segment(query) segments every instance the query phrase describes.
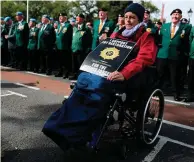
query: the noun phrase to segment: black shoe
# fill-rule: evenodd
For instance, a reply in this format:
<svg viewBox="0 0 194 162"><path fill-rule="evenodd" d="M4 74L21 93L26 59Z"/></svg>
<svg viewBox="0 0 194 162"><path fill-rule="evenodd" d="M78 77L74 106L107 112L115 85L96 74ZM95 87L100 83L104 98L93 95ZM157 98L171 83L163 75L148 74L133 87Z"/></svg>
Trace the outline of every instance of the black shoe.
<svg viewBox="0 0 194 162"><path fill-rule="evenodd" d="M40 68L39 73L46 73L46 70L42 69L41 70Z"/></svg>
<svg viewBox="0 0 194 162"><path fill-rule="evenodd" d="M68 78L69 74L70 73L66 72L63 74L63 79L64 79Z"/></svg>
<svg viewBox="0 0 194 162"><path fill-rule="evenodd" d="M62 77L63 76L62 73L59 73L55 74L55 77Z"/></svg>
<svg viewBox="0 0 194 162"><path fill-rule="evenodd" d="M52 75L52 71L48 71L47 70L46 75Z"/></svg>
<svg viewBox="0 0 194 162"><path fill-rule="evenodd" d="M190 98L192 97L188 97L184 99L184 102L194 102L194 99Z"/></svg>
<svg viewBox="0 0 194 162"><path fill-rule="evenodd" d="M179 95L174 95L174 100L177 101L181 101L181 97L180 99Z"/></svg>
<svg viewBox="0 0 194 162"><path fill-rule="evenodd" d="M77 80L77 76L75 75L71 76L69 76L68 79L71 80Z"/></svg>

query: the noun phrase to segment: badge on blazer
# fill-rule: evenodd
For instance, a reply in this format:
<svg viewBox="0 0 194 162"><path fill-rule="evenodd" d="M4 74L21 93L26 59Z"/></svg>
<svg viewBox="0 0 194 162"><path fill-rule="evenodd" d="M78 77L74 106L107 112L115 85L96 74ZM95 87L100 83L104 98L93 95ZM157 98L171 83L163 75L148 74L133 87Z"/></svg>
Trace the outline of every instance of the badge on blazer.
<svg viewBox="0 0 194 162"><path fill-rule="evenodd" d="M24 29L24 25L19 25L18 28L19 30L23 30Z"/></svg>
<svg viewBox="0 0 194 162"><path fill-rule="evenodd" d="M100 55L103 59L108 60L113 60L117 57L119 56L119 50L117 48L113 47L109 48L107 48L100 52L102 53Z"/></svg>
<svg viewBox="0 0 194 162"><path fill-rule="evenodd" d="M64 28L62 32L63 33L65 33L67 30L67 28Z"/></svg>
<svg viewBox="0 0 194 162"><path fill-rule="evenodd" d="M184 38L185 34L185 30L182 30L182 32L180 36L182 37L180 38Z"/></svg>
<svg viewBox="0 0 194 162"><path fill-rule="evenodd" d="M151 28L147 28L146 30L147 32L151 32Z"/></svg>
<svg viewBox="0 0 194 162"><path fill-rule="evenodd" d="M33 36L36 36L36 33L35 32L31 32L32 37Z"/></svg>
<svg viewBox="0 0 194 162"><path fill-rule="evenodd" d="M109 32L109 27L105 27L104 33L105 32Z"/></svg>
<svg viewBox="0 0 194 162"><path fill-rule="evenodd" d="M81 36L83 36L85 32L86 31L80 31Z"/></svg>

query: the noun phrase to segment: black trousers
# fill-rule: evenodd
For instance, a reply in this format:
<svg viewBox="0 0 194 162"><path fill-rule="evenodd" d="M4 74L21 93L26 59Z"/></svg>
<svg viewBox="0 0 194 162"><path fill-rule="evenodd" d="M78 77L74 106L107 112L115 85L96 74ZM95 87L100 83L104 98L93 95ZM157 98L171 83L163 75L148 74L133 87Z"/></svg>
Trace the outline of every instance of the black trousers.
<svg viewBox="0 0 194 162"><path fill-rule="evenodd" d="M77 52L73 52L72 55L72 72L76 74L77 73L78 73L80 67L86 57L86 54L84 52L78 51Z"/></svg>
<svg viewBox="0 0 194 162"><path fill-rule="evenodd" d="M180 84L181 88L184 88L184 84L186 83L187 77L187 72L188 60L188 56L184 55L183 55L179 58L180 72Z"/></svg>
<svg viewBox="0 0 194 162"><path fill-rule="evenodd" d="M14 67L16 66L16 54L15 49L9 49L9 53L10 57L9 64Z"/></svg>
<svg viewBox="0 0 194 162"><path fill-rule="evenodd" d="M38 50L28 50L28 68L31 70L37 70L39 67L39 58L40 60L39 55L37 51Z"/></svg>
<svg viewBox="0 0 194 162"><path fill-rule="evenodd" d="M16 66L23 69L27 69L28 56L27 47L23 46L19 46L21 47L16 47Z"/></svg>
<svg viewBox="0 0 194 162"><path fill-rule="evenodd" d="M188 94L190 98L193 93L194 95L194 59L190 58L189 61L189 65L188 80Z"/></svg>
<svg viewBox="0 0 194 162"><path fill-rule="evenodd" d="M5 48L1 48L1 64L3 65L7 65L9 60L8 61L9 57L9 54L7 49Z"/></svg>
<svg viewBox="0 0 194 162"><path fill-rule="evenodd" d="M168 59L158 58L156 63L158 75L158 80L157 84L159 88L162 88L164 83L164 81L167 73L168 71L170 75L170 79L173 90L176 95L180 95L180 65L178 60L172 60Z"/></svg>
<svg viewBox="0 0 194 162"><path fill-rule="evenodd" d="M52 63L53 65L52 57L53 59L52 53L52 49L47 49L49 50L39 50L40 60L40 67L41 71L46 71L51 72L52 70Z"/></svg>
<svg viewBox="0 0 194 162"><path fill-rule="evenodd" d="M71 58L71 54L70 50L57 50L56 61L57 65L56 63L57 71L60 73L71 72L72 68L71 70L72 63Z"/></svg>

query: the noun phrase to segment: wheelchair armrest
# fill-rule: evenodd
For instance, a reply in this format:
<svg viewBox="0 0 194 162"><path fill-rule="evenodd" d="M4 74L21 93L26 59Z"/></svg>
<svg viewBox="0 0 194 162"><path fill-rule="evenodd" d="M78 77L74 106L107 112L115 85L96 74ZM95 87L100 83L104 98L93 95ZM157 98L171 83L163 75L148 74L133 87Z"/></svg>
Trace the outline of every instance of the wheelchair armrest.
<svg viewBox="0 0 194 162"><path fill-rule="evenodd" d="M117 93L116 92L115 97L119 99L123 102L125 102L126 98L126 93Z"/></svg>

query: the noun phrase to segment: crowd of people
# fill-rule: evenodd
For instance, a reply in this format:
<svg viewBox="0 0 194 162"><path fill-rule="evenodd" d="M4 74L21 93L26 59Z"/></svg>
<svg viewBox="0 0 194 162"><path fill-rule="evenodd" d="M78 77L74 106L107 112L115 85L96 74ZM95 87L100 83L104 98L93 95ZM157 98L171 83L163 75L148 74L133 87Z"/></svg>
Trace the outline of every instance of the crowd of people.
<svg viewBox="0 0 194 162"><path fill-rule="evenodd" d="M90 52L95 49L100 42L108 37L113 37L112 35L116 32L121 33L126 26L125 19L135 19L132 17L126 17L122 14L118 14L118 22L114 24L114 21L108 19L108 11L103 7L98 13L99 18L91 22L86 22L84 14L78 14L75 20L72 18L68 20L67 13L60 13L58 21L55 21L47 15L42 15L41 23L37 23L36 18L31 18L28 23L24 20L24 16L22 12L16 12L16 24L9 16L5 18L1 17L1 64L3 65L22 70L27 70L39 73L46 73L48 76L53 74L57 77L61 77L71 79L77 79L79 68L83 61ZM157 47L157 57L154 61L158 72L158 85L161 87L168 86L168 84L163 84L170 82L173 90L174 100L178 101L182 100L180 96L185 83L188 85L187 96L184 100L186 102L190 102L193 100L192 96L194 92L194 33L194 27L184 18L182 18L182 11L179 9L174 9L170 15L171 17L171 22L162 24L160 21L153 23L150 18L150 12L145 10L143 18L140 20L146 31L153 36ZM138 11L134 11L138 17L140 13ZM128 79L125 75L123 75L123 78ZM130 33L125 33L123 34L127 35ZM136 68L140 68L137 65Z"/></svg>

